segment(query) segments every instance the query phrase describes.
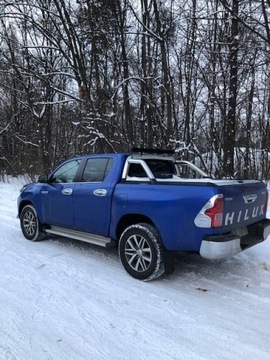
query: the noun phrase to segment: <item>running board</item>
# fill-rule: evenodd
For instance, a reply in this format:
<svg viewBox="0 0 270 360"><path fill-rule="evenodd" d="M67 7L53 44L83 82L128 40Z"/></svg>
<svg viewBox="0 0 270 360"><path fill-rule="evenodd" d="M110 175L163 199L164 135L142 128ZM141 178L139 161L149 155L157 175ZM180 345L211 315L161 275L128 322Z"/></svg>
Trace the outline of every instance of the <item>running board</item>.
<svg viewBox="0 0 270 360"><path fill-rule="evenodd" d="M59 227L57 226L51 226L50 228L46 229L46 232L49 233L73 239L78 240L89 243L104 247L111 247L116 246L116 241L112 240L109 238L97 235L71 229Z"/></svg>

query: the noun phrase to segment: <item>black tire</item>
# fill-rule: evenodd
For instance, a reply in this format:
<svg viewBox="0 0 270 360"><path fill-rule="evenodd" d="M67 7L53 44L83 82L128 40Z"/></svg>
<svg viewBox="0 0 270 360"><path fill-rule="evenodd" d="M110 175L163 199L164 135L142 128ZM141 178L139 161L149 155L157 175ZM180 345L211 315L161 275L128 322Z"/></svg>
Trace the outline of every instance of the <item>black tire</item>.
<svg viewBox="0 0 270 360"><path fill-rule="evenodd" d="M40 240L44 237L45 233L41 231L41 227L38 218L36 211L32 205L26 205L22 210L20 214L20 221L21 229L23 234L26 239L32 241L36 241Z"/></svg>
<svg viewBox="0 0 270 360"><path fill-rule="evenodd" d="M140 280L148 281L156 279L164 273L163 247L161 243L160 237L155 227L149 224L142 223L129 226L122 234L119 243L119 256L122 264L127 272L133 277Z"/></svg>

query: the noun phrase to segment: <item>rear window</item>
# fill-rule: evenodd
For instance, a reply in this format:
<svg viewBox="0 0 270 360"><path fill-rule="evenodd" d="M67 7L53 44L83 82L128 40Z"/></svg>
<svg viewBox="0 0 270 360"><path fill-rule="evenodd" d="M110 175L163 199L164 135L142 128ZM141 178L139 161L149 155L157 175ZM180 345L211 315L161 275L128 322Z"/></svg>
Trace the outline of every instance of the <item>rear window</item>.
<svg viewBox="0 0 270 360"><path fill-rule="evenodd" d="M145 160L150 169L155 177L158 178L172 178L175 173L176 175L175 167L173 163L173 162L165 160L159 160L151 159L149 160Z"/></svg>

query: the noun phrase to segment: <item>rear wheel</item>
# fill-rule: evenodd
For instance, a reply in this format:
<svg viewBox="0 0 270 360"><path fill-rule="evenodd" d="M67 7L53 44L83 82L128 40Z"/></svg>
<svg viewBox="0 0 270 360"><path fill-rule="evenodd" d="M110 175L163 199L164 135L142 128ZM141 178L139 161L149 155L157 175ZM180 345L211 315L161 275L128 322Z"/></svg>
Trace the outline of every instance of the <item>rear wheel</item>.
<svg viewBox="0 0 270 360"><path fill-rule="evenodd" d="M119 243L119 256L122 263L127 272L134 278L147 281L155 279L162 275L164 271L163 249L159 235L155 227L149 224L142 223L129 226L122 234Z"/></svg>
<svg viewBox="0 0 270 360"><path fill-rule="evenodd" d="M25 238L31 241L36 241L40 240L44 237L45 233L41 231L41 229L37 214L35 208L31 205L26 205L22 210L20 216L20 223L22 232Z"/></svg>

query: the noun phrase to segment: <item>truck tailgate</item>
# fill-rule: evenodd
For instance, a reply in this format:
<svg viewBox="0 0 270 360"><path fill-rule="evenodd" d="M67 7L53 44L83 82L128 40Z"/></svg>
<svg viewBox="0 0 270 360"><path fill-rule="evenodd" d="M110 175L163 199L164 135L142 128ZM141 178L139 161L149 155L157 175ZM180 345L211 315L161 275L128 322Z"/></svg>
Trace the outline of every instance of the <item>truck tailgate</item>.
<svg viewBox="0 0 270 360"><path fill-rule="evenodd" d="M224 199L224 205L223 226L226 231L232 231L236 229L243 228L251 224L259 221L265 218L267 199L267 190L264 182L248 180L244 181L227 180L218 184L220 191L223 195Z"/></svg>

